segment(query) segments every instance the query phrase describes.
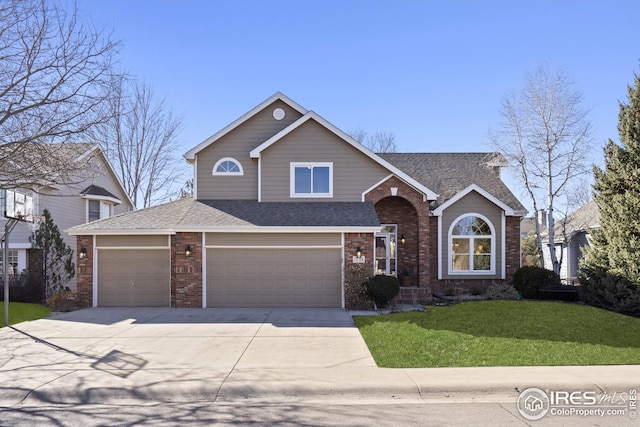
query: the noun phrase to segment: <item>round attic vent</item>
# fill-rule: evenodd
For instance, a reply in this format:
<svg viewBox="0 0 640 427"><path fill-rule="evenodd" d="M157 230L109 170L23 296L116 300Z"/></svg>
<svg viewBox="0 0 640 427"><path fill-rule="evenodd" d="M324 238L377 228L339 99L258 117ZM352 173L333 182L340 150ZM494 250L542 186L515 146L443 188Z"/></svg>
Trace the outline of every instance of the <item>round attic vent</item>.
<svg viewBox="0 0 640 427"><path fill-rule="evenodd" d="M285 111L281 108L276 108L275 110L274 108L273 115L274 119L278 120L282 120L285 116Z"/></svg>

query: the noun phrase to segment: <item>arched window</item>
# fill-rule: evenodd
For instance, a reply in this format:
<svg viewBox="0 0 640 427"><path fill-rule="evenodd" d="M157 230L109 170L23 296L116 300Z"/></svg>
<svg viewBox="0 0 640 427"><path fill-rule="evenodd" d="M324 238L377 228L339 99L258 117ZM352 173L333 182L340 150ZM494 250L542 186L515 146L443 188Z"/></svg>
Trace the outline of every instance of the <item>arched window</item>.
<svg viewBox="0 0 640 427"><path fill-rule="evenodd" d="M456 219L453 223L449 231L449 245L450 249L449 264L449 274L491 274L495 273L495 232L492 224L487 218L477 214L467 214Z"/></svg>
<svg viewBox="0 0 640 427"><path fill-rule="evenodd" d="M243 170L241 164L235 159L228 157L219 160L214 166L212 175L243 175Z"/></svg>

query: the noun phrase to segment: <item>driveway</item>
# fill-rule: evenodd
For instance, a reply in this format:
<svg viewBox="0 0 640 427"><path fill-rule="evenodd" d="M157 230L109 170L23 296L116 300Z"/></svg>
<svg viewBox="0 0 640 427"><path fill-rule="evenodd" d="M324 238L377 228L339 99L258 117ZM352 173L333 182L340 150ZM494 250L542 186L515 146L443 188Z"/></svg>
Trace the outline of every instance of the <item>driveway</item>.
<svg viewBox="0 0 640 427"><path fill-rule="evenodd" d="M323 381L323 373L332 368L351 371L361 369L368 371L376 365L348 312L340 309L186 309L164 308L90 308L0 329L0 338L3 347L0 353L0 404L10 405L33 400L52 403L96 403L125 399L149 399L167 401L215 400L224 396L223 389L232 395L258 396L265 386L271 390L279 384L292 390L278 390L282 394L296 393L295 378L302 377L308 379Z"/></svg>

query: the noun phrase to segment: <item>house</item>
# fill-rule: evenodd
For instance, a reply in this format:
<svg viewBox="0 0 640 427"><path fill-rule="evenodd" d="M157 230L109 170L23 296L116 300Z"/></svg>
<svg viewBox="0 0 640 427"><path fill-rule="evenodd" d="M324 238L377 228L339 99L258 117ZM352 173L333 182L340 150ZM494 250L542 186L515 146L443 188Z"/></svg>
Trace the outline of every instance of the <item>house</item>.
<svg viewBox="0 0 640 427"><path fill-rule="evenodd" d="M97 143L70 143L68 144L57 144L57 149L66 152L66 156L73 159L81 165L86 163L86 167L81 167L72 179L65 180L65 184L55 183L53 177L50 185L40 187L34 191L22 191L33 198L33 212L36 219L40 217L45 208L49 211L54 222L58 227L66 244L75 249L76 245L76 238L64 232L68 228L101 218L105 218L133 210L134 206L110 164ZM9 274L16 275L28 268L31 244L29 240L37 225L36 221L33 223L19 222L9 235ZM3 216L0 220L0 226L3 231L6 220ZM68 285L72 290L75 286L75 278Z"/></svg>
<svg viewBox="0 0 640 427"><path fill-rule="evenodd" d="M592 200L561 220L556 221L554 228L555 234L554 238L557 258L562 260L560 271L560 278L570 284L577 283L577 279L579 274L579 263L582 258L584 248L590 246L590 234L592 230L600 227L599 214L596 202ZM552 267L550 251L547 245L549 240L547 232L543 237L543 250L545 267L551 269Z"/></svg>
<svg viewBox="0 0 640 427"><path fill-rule="evenodd" d="M184 154L194 171L194 197L119 215L71 228L68 233L77 237L78 250L89 255L77 261L79 298L87 306L153 305L179 307L358 307L364 303L358 284L345 279L345 271L360 265L371 274L395 275L407 269L414 273L412 286L401 289L400 302L430 301L433 292L452 287L469 289L508 279L520 265L520 220L526 211L500 179L500 170L506 163L501 156L490 153L374 153L313 111L309 111L281 93L277 93Z"/></svg>

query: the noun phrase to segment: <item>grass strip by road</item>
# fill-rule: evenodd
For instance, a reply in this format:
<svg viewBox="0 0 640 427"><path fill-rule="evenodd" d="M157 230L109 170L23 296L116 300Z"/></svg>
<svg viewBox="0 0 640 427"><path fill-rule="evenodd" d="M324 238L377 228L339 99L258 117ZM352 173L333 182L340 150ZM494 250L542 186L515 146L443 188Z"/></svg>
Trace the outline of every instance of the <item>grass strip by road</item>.
<svg viewBox="0 0 640 427"><path fill-rule="evenodd" d="M13 302L9 302L9 324L11 325L23 322L49 317L51 310L49 307L41 304L37 304ZM0 301L0 326L4 327L4 313L5 309L4 305L4 301Z"/></svg>
<svg viewBox="0 0 640 427"><path fill-rule="evenodd" d="M622 364L640 364L640 318L630 317L585 305L535 301L481 301L461 303L451 306L428 306L429 312L409 312L370 316L355 316L355 321L378 366L399 368L504 366L554 366Z"/></svg>

